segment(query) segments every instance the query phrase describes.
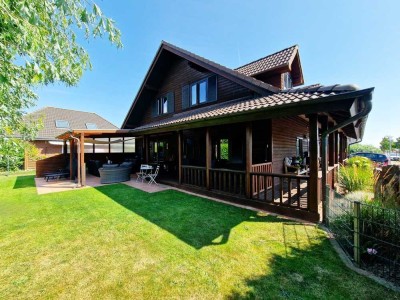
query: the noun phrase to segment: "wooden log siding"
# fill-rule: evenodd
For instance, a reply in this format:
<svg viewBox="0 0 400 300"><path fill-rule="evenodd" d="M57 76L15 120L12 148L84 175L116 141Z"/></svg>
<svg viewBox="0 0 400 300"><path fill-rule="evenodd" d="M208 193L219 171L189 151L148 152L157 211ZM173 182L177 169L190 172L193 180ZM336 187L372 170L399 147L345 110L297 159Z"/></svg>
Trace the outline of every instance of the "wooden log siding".
<svg viewBox="0 0 400 300"><path fill-rule="evenodd" d="M268 177L266 181L259 177L255 175L253 175L252 182L252 186L253 196L255 192L256 193L260 193L265 191L265 189L272 187L272 178ZM251 168L251 172L258 173L272 173L272 164L273 163L269 162L268 163L254 164Z"/></svg>
<svg viewBox="0 0 400 300"><path fill-rule="evenodd" d="M307 122L299 117L292 117L288 118L272 119L272 135L273 143L272 152L273 173L283 173L283 162L284 158L288 156L291 157L296 155L296 138L305 136L303 135L309 133L307 128L308 122Z"/></svg>
<svg viewBox="0 0 400 300"><path fill-rule="evenodd" d="M252 199L268 203L279 206L283 206L309 211L309 184L310 176L301 176L285 174L251 172L252 187L256 186L256 191L252 190ZM267 185L274 182L267 190L260 190L258 185L253 185L255 178L259 182L263 182Z"/></svg>
<svg viewBox="0 0 400 300"><path fill-rule="evenodd" d="M144 125L152 122L156 120L161 120L170 117L170 114L157 117L152 117L151 104L153 100L165 95L169 92L174 92L175 107L174 110L175 113L182 111L182 87L213 75L211 72L201 72L194 69L189 66L186 60L182 59L178 59L172 64L168 72L164 77L161 86L157 87L158 91L153 99L149 99L145 112L142 119L139 124ZM253 94L250 90L235 83L221 76L217 76L217 102L222 102L232 100L243 97L252 95ZM215 104L216 102L210 102L209 105ZM193 107L193 109L199 107L198 105Z"/></svg>

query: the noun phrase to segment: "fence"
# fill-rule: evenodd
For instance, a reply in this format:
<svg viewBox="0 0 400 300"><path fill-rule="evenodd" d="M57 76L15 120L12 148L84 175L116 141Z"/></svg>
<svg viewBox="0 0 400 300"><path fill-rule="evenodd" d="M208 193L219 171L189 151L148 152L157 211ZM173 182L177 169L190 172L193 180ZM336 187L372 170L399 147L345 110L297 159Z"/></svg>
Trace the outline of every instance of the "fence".
<svg viewBox="0 0 400 300"><path fill-rule="evenodd" d="M326 209L326 223L340 245L355 265L389 281L400 287L400 210L382 208L375 205L366 204L349 200L342 196L332 191L327 186L327 194Z"/></svg>

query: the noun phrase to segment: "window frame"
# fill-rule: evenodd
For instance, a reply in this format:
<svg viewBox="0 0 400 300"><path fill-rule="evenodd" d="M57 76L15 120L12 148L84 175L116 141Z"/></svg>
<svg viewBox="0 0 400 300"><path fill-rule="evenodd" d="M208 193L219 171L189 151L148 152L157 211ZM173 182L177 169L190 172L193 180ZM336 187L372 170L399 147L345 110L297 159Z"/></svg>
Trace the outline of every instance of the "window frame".
<svg viewBox="0 0 400 300"><path fill-rule="evenodd" d="M189 104L190 102L190 107L196 106L204 104L208 102L210 102L208 98L208 92L209 86L208 81L211 76L208 77L203 79L202 79L191 84L190 85L190 99ZM200 85L204 83L205 85L205 100L203 101L200 100ZM194 104L193 101L193 87L196 87L196 101Z"/></svg>
<svg viewBox="0 0 400 300"><path fill-rule="evenodd" d="M168 114L168 98L165 94L164 96L158 97L156 101L157 103L157 116L162 116L160 115ZM164 111L164 106L166 109L166 111Z"/></svg>
<svg viewBox="0 0 400 300"><path fill-rule="evenodd" d="M69 129L70 127L69 121L68 120L64 120L59 119L55 120L55 124L56 128L61 129ZM68 125L66 126L60 126L62 125L58 122L64 122Z"/></svg>
<svg viewBox="0 0 400 300"><path fill-rule="evenodd" d="M287 89L293 88L293 82L290 72L287 72L282 75L284 75L283 82L283 88L284 90Z"/></svg>

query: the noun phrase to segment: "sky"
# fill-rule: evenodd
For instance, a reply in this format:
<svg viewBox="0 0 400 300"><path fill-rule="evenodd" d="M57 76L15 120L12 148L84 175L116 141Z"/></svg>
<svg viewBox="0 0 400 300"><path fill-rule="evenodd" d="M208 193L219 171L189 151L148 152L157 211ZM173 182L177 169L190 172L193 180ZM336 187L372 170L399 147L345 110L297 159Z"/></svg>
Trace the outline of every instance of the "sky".
<svg viewBox="0 0 400 300"><path fill-rule="evenodd" d="M215 0L187 1L159 1L97 0L96 2L107 16L115 20L117 27L121 30L124 47L119 49L109 43L106 38L87 41L82 43L89 53L93 67L85 73L76 87L66 87L60 83L37 88L39 99L36 106L31 111L47 106L95 112L120 128L162 40L173 44L230 68L235 68L295 44L299 45L300 57L306 86L317 83L325 85L354 83L361 88L375 87L373 98L373 108L369 116L362 144L378 145L384 136L400 137L400 16L400 1L351 1L283 1L251 1L221 1Z"/></svg>

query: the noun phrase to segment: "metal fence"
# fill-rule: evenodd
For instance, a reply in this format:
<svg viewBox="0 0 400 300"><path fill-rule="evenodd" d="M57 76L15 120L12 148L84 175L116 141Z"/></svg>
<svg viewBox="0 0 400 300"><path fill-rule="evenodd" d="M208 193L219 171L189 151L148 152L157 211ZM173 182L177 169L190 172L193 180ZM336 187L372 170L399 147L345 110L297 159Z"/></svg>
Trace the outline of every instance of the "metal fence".
<svg viewBox="0 0 400 300"><path fill-rule="evenodd" d="M327 195L330 195L326 202L326 224L333 234L340 245L355 265L389 281L400 287L400 210L383 208L375 205L366 204L356 201L351 201L331 190L327 186Z"/></svg>

